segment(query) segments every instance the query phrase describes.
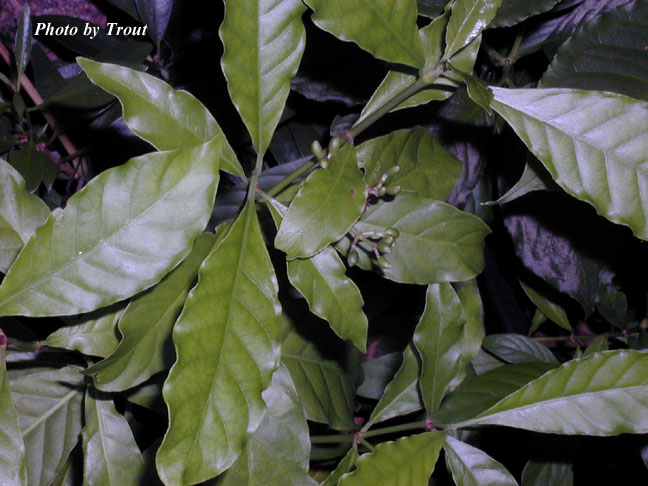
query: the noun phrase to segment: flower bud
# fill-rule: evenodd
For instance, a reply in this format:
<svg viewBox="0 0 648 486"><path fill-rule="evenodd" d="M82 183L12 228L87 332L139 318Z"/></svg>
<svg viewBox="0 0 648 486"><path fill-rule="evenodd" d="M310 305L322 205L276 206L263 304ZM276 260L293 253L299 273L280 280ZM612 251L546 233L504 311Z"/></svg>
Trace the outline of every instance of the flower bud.
<svg viewBox="0 0 648 486"><path fill-rule="evenodd" d="M381 255L376 261L377 264L381 269L386 270L390 268L391 268L391 264L383 257Z"/></svg>
<svg viewBox="0 0 648 486"><path fill-rule="evenodd" d="M319 142L319 141L315 140L311 145L311 150L315 158L319 160L324 158L326 157L326 153Z"/></svg>
<svg viewBox="0 0 648 486"><path fill-rule="evenodd" d="M355 250L351 250L347 255L347 262L350 268L354 266L358 263L359 259L359 253Z"/></svg>

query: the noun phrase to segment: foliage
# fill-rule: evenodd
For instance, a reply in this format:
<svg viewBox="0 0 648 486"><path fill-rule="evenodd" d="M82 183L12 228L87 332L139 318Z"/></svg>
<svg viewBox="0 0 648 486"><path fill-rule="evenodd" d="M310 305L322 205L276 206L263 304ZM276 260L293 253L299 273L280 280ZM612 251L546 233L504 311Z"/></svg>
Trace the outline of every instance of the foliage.
<svg viewBox="0 0 648 486"><path fill-rule="evenodd" d="M564 485L645 480L648 422L647 252L641 240L648 240L648 103L645 36L648 10L641 0L607 2L560 0L223 0L206 6L171 0L109 0L109 15L126 25L147 26L147 36L79 35L33 35L36 22L84 27L78 18L38 15L25 4L17 21L13 54L0 44L6 62L0 80L0 483L15 485L387 485ZM40 44L53 48L53 63Z"/></svg>

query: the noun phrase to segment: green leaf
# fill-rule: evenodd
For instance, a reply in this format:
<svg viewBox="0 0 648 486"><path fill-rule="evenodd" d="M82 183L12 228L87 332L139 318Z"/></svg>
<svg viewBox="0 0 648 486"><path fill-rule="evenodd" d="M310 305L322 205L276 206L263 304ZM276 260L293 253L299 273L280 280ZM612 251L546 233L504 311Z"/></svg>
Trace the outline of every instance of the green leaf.
<svg viewBox="0 0 648 486"><path fill-rule="evenodd" d="M84 473L84 479L83 484L89 486L104 486L108 485L139 486L144 472L144 462L129 425L125 417L117 412L110 395L92 390L85 396L85 426L82 432L84 459L83 469Z"/></svg>
<svg viewBox="0 0 648 486"><path fill-rule="evenodd" d="M360 291L353 281L345 275L345 266L333 248L327 246L319 253L307 259L295 259L287 263L288 277L291 283L305 298L312 313L329 322L333 331L342 339L350 339L361 352L366 352L366 344L368 324L367 318L363 311L364 302ZM286 208L276 200L270 198L268 206L277 227L281 224L282 219L286 212Z"/></svg>
<svg viewBox="0 0 648 486"><path fill-rule="evenodd" d="M416 0L304 0L313 11L312 20L317 26L343 40L353 42L376 57L391 62L405 64L417 68L423 65L424 61L423 47L419 38L416 22L417 13Z"/></svg>
<svg viewBox="0 0 648 486"><path fill-rule="evenodd" d="M359 290L352 280L345 275L345 266L333 248L326 247L319 253L308 259L296 259L288 262L288 277L293 286L303 294L309 304L310 310L316 315L328 321L332 328L341 339L350 339L361 352L366 352L366 344L368 324L367 318L362 309L364 303Z"/></svg>
<svg viewBox="0 0 648 486"><path fill-rule="evenodd" d="M576 434L606 436L624 433L646 433L648 429L648 378L645 372L648 361L648 354L630 350L602 352L567 362L557 369L549 372L503 399L474 419L463 422L462 426L482 424L495 424L547 433Z"/></svg>
<svg viewBox="0 0 648 486"><path fill-rule="evenodd" d="M431 284L427 287L425 308L414 332L413 342L417 352L421 359L421 371L419 384L423 401L428 415L432 414L438 407L456 377L465 373L465 363L462 358L463 346L464 327L467 323L467 318L457 294L449 283Z"/></svg>
<svg viewBox="0 0 648 486"><path fill-rule="evenodd" d="M25 486L27 482L25 447L19 425L17 413L13 403L6 371L6 350L7 338L0 330L0 484L6 485Z"/></svg>
<svg viewBox="0 0 648 486"><path fill-rule="evenodd" d="M0 271L6 273L21 249L31 236L36 228L42 224L50 213L49 209L41 199L26 191L24 178L8 163L0 158Z"/></svg>
<svg viewBox="0 0 648 486"><path fill-rule="evenodd" d="M362 455L357 461L357 469L341 478L339 486L427 486L430 477L434 469L445 438L445 432L432 431L401 438L395 441L383 442L376 446L375 452Z"/></svg>
<svg viewBox="0 0 648 486"><path fill-rule="evenodd" d="M469 43L483 31L494 18L502 0L456 0L452 6L452 13L446 31L446 45L444 58L448 59Z"/></svg>
<svg viewBox="0 0 648 486"><path fill-rule="evenodd" d="M484 203L488 205L497 204L504 204L512 201L530 192L540 190L548 190L549 188L547 184L540 176L536 168L528 162L525 167L522 175L515 185L499 198L492 202Z"/></svg>
<svg viewBox="0 0 648 486"><path fill-rule="evenodd" d="M280 366L273 376L271 385L262 395L268 407L263 419L255 433L247 440L240 456L230 469L209 484L215 486L263 485L290 486L316 486L316 482L308 476L310 449L309 430L298 395L289 373L284 366Z"/></svg>
<svg viewBox="0 0 648 486"><path fill-rule="evenodd" d="M348 142L335 154L331 157L330 166L326 169L318 169L311 173L288 208L275 239L275 246L286 253L289 259L310 257L321 251L325 246L342 238L362 214L367 196L367 189L361 172L357 167L355 147Z"/></svg>
<svg viewBox="0 0 648 486"><path fill-rule="evenodd" d="M588 356L588 355L603 351L607 351L609 349L607 336L602 335L597 337L593 340L591 342L583 352L583 356Z"/></svg>
<svg viewBox="0 0 648 486"><path fill-rule="evenodd" d="M26 189L31 192L37 189L42 181L47 187L51 187L57 175L58 171L57 166L51 158L36 148L33 139L30 138L29 142L16 152L10 162L13 167L24 177L25 181Z"/></svg>
<svg viewBox="0 0 648 486"><path fill-rule="evenodd" d="M289 370L297 389L308 419L316 422L325 423L336 430L349 430L354 428L353 420L355 388L352 378L336 360L325 357L314 344L301 336L296 331L291 331L283 339L281 349L281 361Z"/></svg>
<svg viewBox="0 0 648 486"><path fill-rule="evenodd" d="M147 26L147 32L156 45L159 53L161 43L168 24L173 6L173 0L135 0L137 10L142 23Z"/></svg>
<svg viewBox="0 0 648 486"><path fill-rule="evenodd" d="M414 84L418 77L417 73L405 72L398 70L390 70L363 109L360 117L356 123L363 121L366 117L373 113L397 94ZM447 21L446 15L435 19L428 25L419 30L419 34L423 47L425 58L425 66L433 66L440 61L443 50L443 37ZM449 98L457 85L454 81L441 77L436 80L434 84L418 92L390 111L395 111L405 108L427 103L436 100L440 101ZM472 70L472 65L465 69Z"/></svg>
<svg viewBox="0 0 648 486"><path fill-rule="evenodd" d="M627 296L622 292L612 290L601 293L596 304L596 308L603 317L609 322L616 327L622 329L626 328L626 315L628 307Z"/></svg>
<svg viewBox="0 0 648 486"><path fill-rule="evenodd" d="M381 201L369 208L355 227L360 231L384 231L385 227L395 227L400 233L391 253L384 258L391 264L391 268L383 271L385 277L398 282L421 284L450 281L461 281L471 279L483 270L483 241L490 230L480 219L442 202L429 199L410 193L402 193L389 202Z"/></svg>
<svg viewBox="0 0 648 486"><path fill-rule="evenodd" d="M445 200L455 186L462 172L462 164L456 157L446 150L432 133L422 127L417 127L407 130L398 130L384 136L367 141L357 148L358 165L365 170L365 180L370 184L377 182L384 173L395 165L400 166L400 171L387 179L390 185L396 184L401 186L402 190L414 192L420 196L432 199Z"/></svg>
<svg viewBox="0 0 648 486"><path fill-rule="evenodd" d="M129 305L119 319L119 330L123 337L117 348L104 360L84 371L88 375L93 376L96 387L104 391L122 391L140 384L147 380L154 374L169 368L173 364L174 354L170 337L173 326L181 310L201 264L214 246L215 238L212 234L203 234L196 239L192 251L182 263L153 288L135 298Z"/></svg>
<svg viewBox="0 0 648 486"><path fill-rule="evenodd" d="M558 0L536 0L532 2L525 0L502 0L500 8L497 11L495 18L489 25L492 28L513 26L530 17L550 10L560 1Z"/></svg>
<svg viewBox="0 0 648 486"><path fill-rule="evenodd" d="M495 334L484 337L483 344L484 349L505 361L511 363L520 363L537 362L556 363L556 359L547 347L532 339L518 334Z"/></svg>
<svg viewBox="0 0 648 486"><path fill-rule="evenodd" d="M327 476L325 480L320 483L320 486L337 486L341 477L350 471L355 465L359 456L356 442L354 444L340 461L335 469Z"/></svg>
<svg viewBox="0 0 648 486"><path fill-rule="evenodd" d="M440 407L432 416L432 420L448 424L467 420L475 417L495 404L500 400L519 389L530 381L559 366L558 363L531 362L501 366L477 376L469 377L444 399Z"/></svg>
<svg viewBox="0 0 648 486"><path fill-rule="evenodd" d="M556 182L571 195L592 204L600 214L614 222L630 226L637 237L648 240L648 208L644 206L646 177L642 168L648 148L648 103L612 93L566 89L515 89L493 88L495 96L493 108L506 119L530 150L547 168Z"/></svg>
<svg viewBox="0 0 648 486"><path fill-rule="evenodd" d="M155 284L189 253L192 242L207 224L216 192L221 143L219 137L204 145L167 152L156 152L132 159L124 165L105 171L69 199L64 210L55 210L29 241L10 269L0 287L0 315L17 314L31 316L65 315L88 312L126 298Z"/></svg>
<svg viewBox="0 0 648 486"><path fill-rule="evenodd" d="M493 459L481 450L448 436L443 447L446 455L446 463L457 486L518 486L517 482L511 474L506 469L503 465Z"/></svg>
<svg viewBox="0 0 648 486"><path fill-rule="evenodd" d="M68 456L77 443L81 430L81 426L84 378L77 368L66 367L58 370L32 373L17 378L10 383L12 396L18 415L26 451L28 486L48 485L65 465Z"/></svg>
<svg viewBox="0 0 648 486"><path fill-rule="evenodd" d="M418 391L419 372L419 366L416 355L411 346L408 346L403 353L403 360L401 365L393 379L386 387L383 395L380 399L373 411L365 427L367 428L376 423L387 420L394 417L407 414L422 409L422 401Z"/></svg>
<svg viewBox="0 0 648 486"><path fill-rule="evenodd" d="M150 143L158 150L170 150L193 147L211 140L215 137L220 137L223 143L221 169L235 175L244 176L244 172L233 151L217 122L201 102L187 91L175 90L165 82L148 74L114 64L100 63L87 59L80 58L76 60L92 82L118 98L123 108L123 117L126 124L137 136Z"/></svg>
<svg viewBox="0 0 648 486"><path fill-rule="evenodd" d="M565 311L560 305L539 293L524 283L520 282L524 291L529 298L544 315L562 328L570 332L574 332Z"/></svg>
<svg viewBox="0 0 648 486"><path fill-rule="evenodd" d="M20 81L29 61L32 47L32 33L31 14L29 6L26 2L23 6L20 18L18 24L15 37L15 49L16 67L18 82L18 88L20 85Z"/></svg>
<svg viewBox="0 0 648 486"><path fill-rule="evenodd" d="M538 461L530 460L525 466L522 473L521 486L573 486L573 468L572 464L563 462L556 462Z"/></svg>
<svg viewBox="0 0 648 486"><path fill-rule="evenodd" d="M249 132L258 155L265 153L282 114L290 89L290 80L296 74L305 46L305 31L301 19L306 7L300 0L225 0L225 18L219 32L224 45L224 52L221 63L228 85L230 96Z"/></svg>
<svg viewBox="0 0 648 486"><path fill-rule="evenodd" d="M476 280L474 279L467 281L454 283L453 286L460 300L466 315L466 323L463 329L463 349L460 359L461 360L460 371L450 383L449 388L453 389L462 382L465 377L466 367L471 363L481 350L483 338L485 334L483 308L481 298Z"/></svg>
<svg viewBox="0 0 648 486"><path fill-rule="evenodd" d="M72 321L69 325L60 328L49 335L43 344L50 346L78 351L86 355L105 357L112 353L119 344L117 332L117 323L124 309L124 304L118 303L82 316L77 322Z"/></svg>
<svg viewBox="0 0 648 486"><path fill-rule="evenodd" d="M201 266L197 285L190 292L182 312L172 331L177 359L164 385L163 394L169 409L170 425L157 454L157 468L161 479L169 486L192 484L214 477L232 465L241 452L245 441L258 427L266 408L261 393L268 387L279 360L279 328L277 318L280 310L276 277L262 237L254 205L248 203L224 238L215 247ZM218 306L208 306L205 302L218 302Z"/></svg>
<svg viewBox="0 0 648 486"><path fill-rule="evenodd" d="M582 31L575 34L562 45L541 80L540 87L545 88L557 87L607 91L615 92L639 99L648 100L648 52L645 48L646 42L645 32L648 27L648 5L641 1L636 1L622 7L616 8L587 24Z"/></svg>

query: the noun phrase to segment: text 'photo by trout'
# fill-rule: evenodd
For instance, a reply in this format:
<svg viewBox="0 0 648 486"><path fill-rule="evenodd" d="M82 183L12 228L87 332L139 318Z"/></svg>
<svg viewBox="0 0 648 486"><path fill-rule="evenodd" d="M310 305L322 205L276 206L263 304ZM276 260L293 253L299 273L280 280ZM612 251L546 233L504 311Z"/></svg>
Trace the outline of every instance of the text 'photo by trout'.
<svg viewBox="0 0 648 486"><path fill-rule="evenodd" d="M644 486L648 484L648 44L648 0L6 0L0 10L0 486Z"/></svg>
<svg viewBox="0 0 648 486"><path fill-rule="evenodd" d="M92 25L87 21L82 29L77 26L64 25L52 25L51 23L37 22L35 25L34 36L73 36L82 35L93 39L100 31L101 27ZM148 26L147 25L135 27L131 26L120 26L116 23L110 22L106 26L106 35L143 36L147 35L146 31Z"/></svg>

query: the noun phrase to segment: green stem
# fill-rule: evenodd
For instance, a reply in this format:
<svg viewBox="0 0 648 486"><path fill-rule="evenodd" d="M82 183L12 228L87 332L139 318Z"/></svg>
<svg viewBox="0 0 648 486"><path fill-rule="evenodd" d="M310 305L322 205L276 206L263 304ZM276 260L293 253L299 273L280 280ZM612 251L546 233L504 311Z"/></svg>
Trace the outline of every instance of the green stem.
<svg viewBox="0 0 648 486"><path fill-rule="evenodd" d="M273 197L280 193L282 191L295 180L307 172L318 164L318 162L312 159L307 161L295 170L288 175L278 183L266 192L268 196Z"/></svg>
<svg viewBox="0 0 648 486"><path fill-rule="evenodd" d="M360 440L378 436L426 428L427 423L425 419L421 421L413 422L394 426L359 432L358 436ZM311 436L311 443L333 443L352 442L355 440L356 434L341 434L337 435Z"/></svg>
<svg viewBox="0 0 648 486"><path fill-rule="evenodd" d="M263 154L258 153L254 170L252 172L250 180L248 186L247 201L253 203L255 198L257 187L258 181L262 170L263 162Z"/></svg>
<svg viewBox="0 0 648 486"><path fill-rule="evenodd" d="M443 68L438 67L433 70L420 77L410 86L400 92L381 106L376 110L350 129L348 134L351 138L355 137L393 109L428 85L433 83L443 72Z"/></svg>
<svg viewBox="0 0 648 486"><path fill-rule="evenodd" d="M360 433L361 437L366 438L389 434L413 430L427 427L426 426L426 419L421 421L413 422L394 426L381 428Z"/></svg>

